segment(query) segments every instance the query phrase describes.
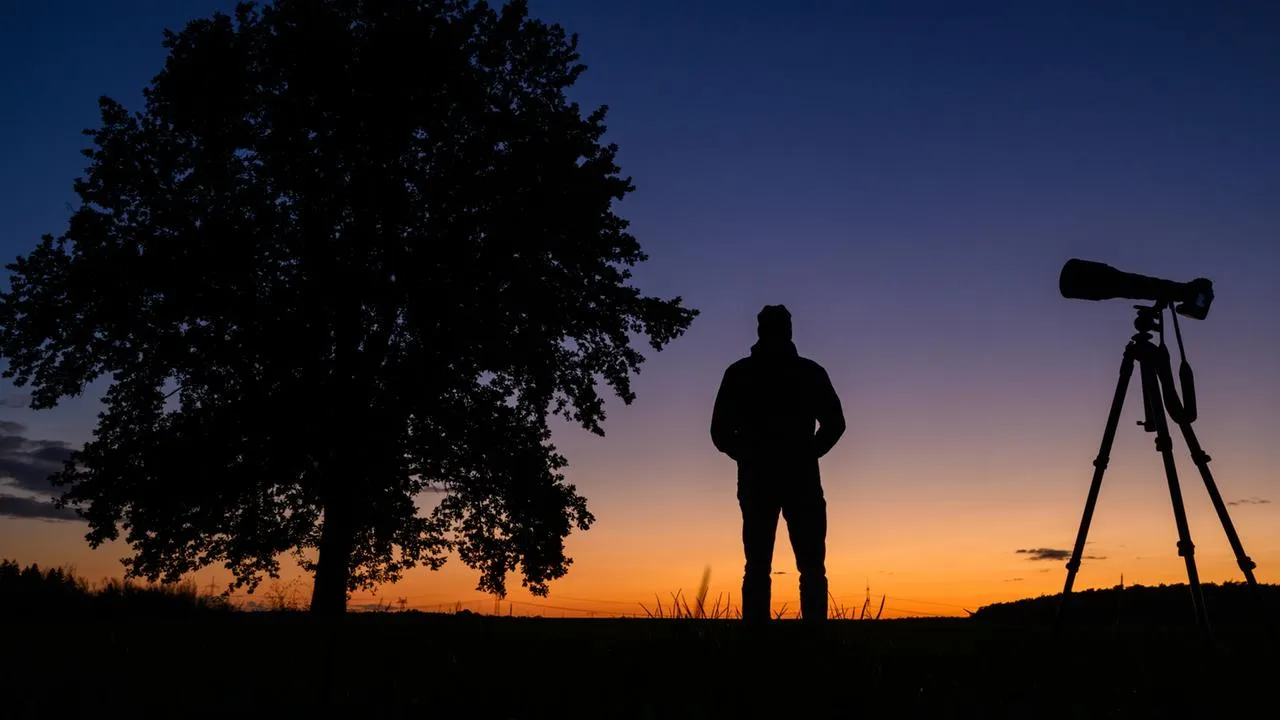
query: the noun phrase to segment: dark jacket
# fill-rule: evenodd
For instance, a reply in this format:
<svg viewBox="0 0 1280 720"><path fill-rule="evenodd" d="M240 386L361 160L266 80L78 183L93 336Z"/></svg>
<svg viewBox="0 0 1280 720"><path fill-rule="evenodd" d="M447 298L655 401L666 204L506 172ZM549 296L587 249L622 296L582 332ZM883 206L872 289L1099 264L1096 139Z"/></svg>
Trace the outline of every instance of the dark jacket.
<svg viewBox="0 0 1280 720"><path fill-rule="evenodd" d="M711 426L712 440L717 449L742 464L755 464L783 469L798 464L814 464L834 446L846 429L840 401L825 370L816 362L799 356L791 341L762 341L751 347L751 355L730 365L724 374L715 402Z"/></svg>

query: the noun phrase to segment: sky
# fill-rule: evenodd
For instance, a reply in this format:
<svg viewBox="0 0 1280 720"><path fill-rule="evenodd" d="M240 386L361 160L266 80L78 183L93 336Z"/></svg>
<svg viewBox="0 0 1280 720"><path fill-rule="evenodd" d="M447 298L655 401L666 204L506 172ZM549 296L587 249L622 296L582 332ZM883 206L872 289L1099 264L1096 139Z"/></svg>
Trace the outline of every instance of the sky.
<svg viewBox="0 0 1280 720"><path fill-rule="evenodd" d="M603 439L567 426L554 437L598 523L567 541L575 565L546 598L531 598L512 577L509 611L547 614L628 613L680 589L690 595L709 566L711 594L738 593L742 564L734 466L709 441L710 410L724 367L749 351L760 306L782 302L791 310L799 352L825 366L842 399L849 431L821 464L828 507L828 573L837 605L886 596L886 615L958 614L986 603L1058 592L1065 563L1018 550L1069 549L1074 541L1124 347L1133 331L1133 301L1071 301L1058 294L1058 271L1073 256L1177 281L1208 277L1217 295L1207 320L1182 322L1201 407L1195 428L1260 581L1280 583L1280 379L1277 375L1280 293L1280 6L1266 2L724 2L531 0L531 14L578 33L586 72L572 94L585 107L609 105L608 137L638 189L617 206L650 257L635 279L645 293L680 297L702 312L684 336L643 364L632 405L611 404ZM161 31L232 5L210 0L152 0L113 4L54 0L0 4L0 253L8 261L64 229L97 96L107 94L137 109L142 89L162 64ZM1185 582L1169 497L1153 438L1135 425L1142 408L1135 384L1115 443L1076 588ZM90 579L120 575L120 545L89 551L79 523L0 517L0 556L47 565L72 564ZM85 442L96 422L97 396L87 395L40 413L22 407L21 391L0 387L0 421L29 441ZM1195 468L1175 434L1179 469L1202 581L1242 579ZM416 570L377 597L426 608L463 601L473 610L493 610L494 601L472 590L478 576L454 560L439 572ZM774 577L775 606L798 604L794 561L780 523ZM200 585L224 576L215 568L197 574Z"/></svg>

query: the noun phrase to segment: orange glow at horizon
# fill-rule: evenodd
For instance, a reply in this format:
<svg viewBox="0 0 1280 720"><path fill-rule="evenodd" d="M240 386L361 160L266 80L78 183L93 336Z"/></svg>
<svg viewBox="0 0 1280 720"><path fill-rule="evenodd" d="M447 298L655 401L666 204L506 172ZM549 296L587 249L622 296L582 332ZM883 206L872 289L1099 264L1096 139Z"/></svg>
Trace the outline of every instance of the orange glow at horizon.
<svg viewBox="0 0 1280 720"><path fill-rule="evenodd" d="M961 616L986 604L1061 592L1066 560L1032 560L1018 548L1072 546L1088 482L1087 472L1076 484L1076 492L1034 497L1045 488L1028 487L1019 495L997 499L961 490L979 485L971 478L955 477L956 490L927 502L882 495L869 485L842 481L840 474L828 472L826 483L829 508L828 565L833 608L857 612L869 594L872 613L885 597L883 617ZM461 607L475 612L556 617L644 616L659 605L668 610L675 592L692 605L705 567L711 570L707 605L726 599L736 607L742 562L731 475L717 481L721 492L691 493L683 502L609 498L591 504L598 522L589 532L572 534L566 545L574 562L566 576L552 583L548 597L535 597L520 587L518 574L508 577L508 597L500 601L474 589L477 574L452 557L440 572L417 568L398 583L373 593L353 593L350 606L355 611L381 604L396 609L402 597L409 609L449 611ZM1134 483L1124 467L1133 464L1117 457L1100 499L1076 589L1140 584L1186 583L1185 566L1174 550L1176 540L1167 492L1157 468ZM119 542L92 552L83 545L81 525L7 519L0 523L0 555L24 564L71 565L90 582L122 575L117 560L127 549ZM1198 477L1183 472L1182 482L1202 582L1229 582L1243 579ZM1233 506L1233 520L1257 568L1259 582L1280 582L1280 527L1264 521L1268 507ZM784 523L780 520L775 552L773 605L791 615L798 606L797 578ZM268 578L253 596L238 592L235 601L267 603L269 594L296 578L293 599L306 605L310 584L288 560L278 585ZM214 582L220 591L230 574L212 567L191 576L203 593ZM1079 467L1063 473L1082 476Z"/></svg>

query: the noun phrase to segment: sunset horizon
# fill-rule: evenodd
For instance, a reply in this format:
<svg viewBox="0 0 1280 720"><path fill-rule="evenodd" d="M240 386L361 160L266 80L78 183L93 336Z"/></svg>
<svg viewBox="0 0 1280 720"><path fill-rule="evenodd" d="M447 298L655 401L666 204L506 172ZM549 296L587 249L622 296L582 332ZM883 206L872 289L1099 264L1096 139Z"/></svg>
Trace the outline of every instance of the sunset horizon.
<svg viewBox="0 0 1280 720"><path fill-rule="evenodd" d="M1004 511L985 520L986 531L974 534L966 509L978 504L959 493L934 502L924 523L938 532L929 538L915 532L894 533L889 513L904 501L874 494L875 488L846 483L824 466L829 512L828 567L833 609L860 609L869 594L873 613L884 597L883 617L962 617L984 605L1060 593L1091 472L1089 447L1084 447L1082 467L1063 469L1063 475L1076 475L1076 493L1037 500L1034 486L1010 490L1010 499L992 501ZM566 577L551 582L547 597L531 595L512 574L506 600L475 590L478 575L452 555L441 570L411 569L400 582L350 596L351 610L389 609L562 617L642 617L670 604L674 593L692 605L704 571L710 569L707 605L723 598L736 607L741 590L742 565L737 512L731 496L706 513L644 501L643 492L621 504L593 502L589 478L576 476L571 455L566 477L584 491L597 522L593 529L571 535L565 545L573 562ZM1186 584L1186 569L1176 551L1176 536L1159 458L1146 433L1122 425L1074 590ZM120 540L92 550L83 542L83 522L6 518L0 524L0 558L43 567L69 567L90 583L123 579L127 546ZM1195 469L1179 448L1180 477L1202 582L1221 584L1244 580ZM1230 496L1232 518L1253 560L1259 583L1280 582L1280 530L1264 523L1271 504L1267 499ZM304 609L311 594L309 576L283 555L280 579L265 578L253 595L240 588L230 596L237 607L267 606L284 592L295 606ZM794 617L799 598L794 560L785 542L786 525L780 520L773 581L773 609ZM202 594L221 594L232 579L227 570L214 566L183 577ZM732 463L716 480L732 493ZM665 528L647 538L644 527ZM1218 483L1230 488L1230 479L1219 473ZM587 442L608 444L611 434ZM1024 522L1041 530L1026 532ZM940 561L939 552L955 553Z"/></svg>

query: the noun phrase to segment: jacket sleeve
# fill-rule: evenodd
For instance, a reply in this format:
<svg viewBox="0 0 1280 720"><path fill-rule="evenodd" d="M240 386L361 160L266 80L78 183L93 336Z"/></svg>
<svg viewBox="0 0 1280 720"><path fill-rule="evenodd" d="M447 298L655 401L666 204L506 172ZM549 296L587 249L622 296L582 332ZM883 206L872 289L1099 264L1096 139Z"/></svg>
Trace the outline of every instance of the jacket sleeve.
<svg viewBox="0 0 1280 720"><path fill-rule="evenodd" d="M736 461L739 457L738 450L739 439L738 424L738 393L736 378L731 366L724 374L715 399L710 430L712 441L718 450Z"/></svg>
<svg viewBox="0 0 1280 720"><path fill-rule="evenodd" d="M816 374L816 415L819 426L815 438L815 449L818 457L822 457L830 451L845 432L846 424L840 400L830 380L828 373L819 367Z"/></svg>

